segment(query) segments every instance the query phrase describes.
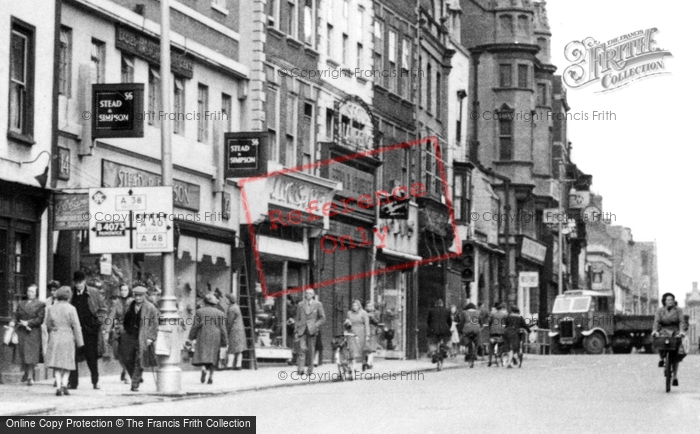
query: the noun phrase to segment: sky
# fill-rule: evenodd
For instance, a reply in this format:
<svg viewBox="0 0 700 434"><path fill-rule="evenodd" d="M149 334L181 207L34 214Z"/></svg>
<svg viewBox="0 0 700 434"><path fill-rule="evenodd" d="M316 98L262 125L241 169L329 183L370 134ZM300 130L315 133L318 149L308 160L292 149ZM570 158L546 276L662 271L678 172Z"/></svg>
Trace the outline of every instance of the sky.
<svg viewBox="0 0 700 434"><path fill-rule="evenodd" d="M700 5L694 1L594 0L575 2L568 0L551 0L546 3L552 36L551 46L552 60L560 75L571 64L564 55L567 43L590 37L602 42L636 31L655 27L659 30L654 34L655 46L671 51L672 57L664 57L664 70L671 73L641 79L614 91L598 93L603 87L598 83L566 90L571 112L589 113L588 120L568 121L569 139L573 145L572 158L581 170L593 176L592 191L603 196L603 211L615 214L613 223L631 228L634 241L657 241L659 284L660 293L673 292L682 306L693 281L700 281L700 234L697 226L700 221L700 200L698 196L700 153L698 139L691 134L697 121L694 117L698 95L699 49L691 29L699 27ZM592 120L592 111L608 111L616 114L612 120Z"/></svg>

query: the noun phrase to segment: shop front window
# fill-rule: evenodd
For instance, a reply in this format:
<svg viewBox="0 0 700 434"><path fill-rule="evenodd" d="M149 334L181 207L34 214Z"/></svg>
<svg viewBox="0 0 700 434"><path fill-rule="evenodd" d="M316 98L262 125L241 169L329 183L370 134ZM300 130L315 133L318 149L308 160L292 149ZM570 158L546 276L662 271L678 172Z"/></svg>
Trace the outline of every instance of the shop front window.
<svg viewBox="0 0 700 434"><path fill-rule="evenodd" d="M255 323L257 340L255 349L278 349L291 348L293 344L294 321L289 321L294 319L296 314L296 306L303 296L299 293L283 296L279 295L281 291L302 286L307 282L306 277L308 270L307 265L291 262L287 262L286 287L284 276L284 265L283 261L264 260L262 261L267 296L263 296L261 285L257 285L255 303ZM277 358L274 353L270 353L267 358ZM278 358L284 358L281 354Z"/></svg>
<svg viewBox="0 0 700 434"><path fill-rule="evenodd" d="M228 304L226 297L232 290L231 245L190 236L182 235L179 240L175 261L175 292L179 314L183 321L182 333L185 338L188 331L196 309L202 306L202 299L206 293L213 292L219 297L222 307L226 308ZM145 286L148 290L150 300L157 304L162 293L162 261L160 253L137 254L89 254L88 236L81 236L81 267L88 276L88 285L98 288L108 302L118 295L119 284L126 283L133 287L138 285Z"/></svg>
<svg viewBox="0 0 700 434"><path fill-rule="evenodd" d="M378 279L375 307L379 324L377 334L377 341L379 346L386 351L386 356L390 358L391 352L401 352L405 351L405 308L406 292L408 280L406 272L397 272L382 274Z"/></svg>

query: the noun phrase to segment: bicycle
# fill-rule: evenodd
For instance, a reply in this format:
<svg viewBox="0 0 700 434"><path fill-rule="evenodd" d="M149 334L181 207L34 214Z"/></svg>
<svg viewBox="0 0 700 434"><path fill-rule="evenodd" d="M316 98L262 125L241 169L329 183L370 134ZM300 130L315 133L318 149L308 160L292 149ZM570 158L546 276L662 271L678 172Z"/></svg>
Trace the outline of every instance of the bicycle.
<svg viewBox="0 0 700 434"><path fill-rule="evenodd" d="M465 362L468 362L470 368L474 368L474 363L477 356L477 352L476 337L472 334L467 334L463 336L463 341L469 341L466 343L465 358Z"/></svg>
<svg viewBox="0 0 700 434"><path fill-rule="evenodd" d="M524 350L525 344L528 337L526 330L522 329L519 332L519 344L517 353L518 365L519 368L522 368L522 364L524 356L525 351Z"/></svg>
<svg viewBox="0 0 700 434"><path fill-rule="evenodd" d="M493 345L494 351L493 349L493 354L495 358L496 367L501 366L501 367L505 366L503 358L506 356L502 353L503 336L499 335L494 335L496 336L491 336L490 341ZM491 357L489 354L489 362L488 366L491 366Z"/></svg>
<svg viewBox="0 0 700 434"><path fill-rule="evenodd" d="M447 358L447 348L442 338L438 338L435 351L432 355L432 363L437 363L437 372L441 371L444 363L444 359Z"/></svg>
<svg viewBox="0 0 700 434"><path fill-rule="evenodd" d="M666 391L668 393L670 392L671 388L673 374L672 370L673 368L672 364L675 360L676 356L678 352L678 348L681 344L681 337L679 337L675 331L671 336L657 336L654 340L654 347L660 352L664 352L664 371Z"/></svg>
<svg viewBox="0 0 700 434"><path fill-rule="evenodd" d="M442 369L444 363L444 359L448 356L447 355L446 347L442 340L439 340L437 348L436 356L437 360L437 370L439 373Z"/></svg>

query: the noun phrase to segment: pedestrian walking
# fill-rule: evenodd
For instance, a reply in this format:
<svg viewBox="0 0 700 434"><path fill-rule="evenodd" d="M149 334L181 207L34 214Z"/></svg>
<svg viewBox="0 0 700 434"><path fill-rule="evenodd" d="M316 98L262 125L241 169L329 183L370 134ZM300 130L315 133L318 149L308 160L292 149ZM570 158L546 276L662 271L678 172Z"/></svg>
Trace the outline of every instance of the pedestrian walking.
<svg viewBox="0 0 700 434"><path fill-rule="evenodd" d="M124 282L119 288L119 294L112 300L112 304L109 312L105 327L108 338L112 348L115 359L120 363L122 370L120 380L129 385L130 380L127 368L125 362L126 358L124 353L120 344L124 330L124 318L126 310L133 300L129 286Z"/></svg>
<svg viewBox="0 0 700 434"><path fill-rule="evenodd" d="M47 286L47 293L49 296L44 302L46 308L56 303L57 303L55 296L56 292L61 286L59 281L55 280L51 280ZM43 359L45 362L47 358L48 338L48 330L43 322L41 326L42 340L42 353ZM56 387L55 383L53 387Z"/></svg>
<svg viewBox="0 0 700 434"><path fill-rule="evenodd" d="M41 326L44 320L45 310L45 304L37 299L37 295L38 289L37 285L32 284L27 289L27 300L20 301L13 315L13 319L9 324L10 327L14 327L18 337L18 344L15 349L15 363L21 366L24 373L21 381L26 381L28 386L32 385L34 381L34 368L40 361L42 354L42 331Z"/></svg>
<svg viewBox="0 0 700 434"><path fill-rule="evenodd" d="M73 274L73 292L70 303L76 308L83 336L84 345L81 351L76 354L76 361L84 358L90 371L93 389L99 389L99 383L98 361L101 356L101 351L104 341L102 326L105 322L107 311L104 300L97 289L87 286L86 280L87 276L83 271L79 270ZM79 372L77 363L70 375L68 389L77 389L78 385Z"/></svg>
<svg viewBox="0 0 700 434"><path fill-rule="evenodd" d="M479 352L478 356L485 357L488 352L488 348L490 336L490 314L488 309L484 302L478 303L478 308L481 320L480 324L482 325L481 330L480 341L481 345L478 347Z"/></svg>
<svg viewBox="0 0 700 434"><path fill-rule="evenodd" d="M287 361L288 365L296 365L298 356L298 341L295 337L295 327L297 311L297 305L296 301L291 295L287 295L286 300L287 318L287 322L285 327L287 335L287 343L291 346L292 352L292 359Z"/></svg>
<svg viewBox="0 0 700 434"><path fill-rule="evenodd" d="M297 314L295 320L295 336L298 341L298 353L297 357L298 365L298 373L302 375L304 363L307 365L307 373L310 374L313 372L316 341L320 328L325 322L326 318L322 303L313 299L315 294L313 289L307 289L305 292L305 299L297 307Z"/></svg>
<svg viewBox="0 0 700 434"><path fill-rule="evenodd" d="M226 318L221 310L217 307L219 301L213 293L208 293L203 297L204 306L199 309L195 312L194 323L190 330L188 339L191 341L196 341L194 345L195 350L192 365L201 367L201 382L205 383L207 371L209 372L209 376L207 384L213 384L213 372L219 361L220 348L227 346L227 341Z"/></svg>
<svg viewBox="0 0 700 434"><path fill-rule="evenodd" d="M55 303L47 308L44 323L49 333L47 350L46 367L54 369L56 396L69 395L68 386L70 372L76 369L76 348L80 349L84 346L83 336L77 310L70 302L72 291L70 286L63 286L58 289L54 295Z"/></svg>
<svg viewBox="0 0 700 434"><path fill-rule="evenodd" d="M144 370L158 365L154 359L155 352L151 347L157 338L158 324L158 310L147 298L148 289L142 286L138 286L133 289L133 299L125 309L123 326L121 354L128 373L131 378L131 391L136 392L143 381L142 376Z"/></svg>
<svg viewBox="0 0 700 434"><path fill-rule="evenodd" d="M459 319L459 313L457 309L456 305L451 305L450 310L451 319L452 321L450 329L451 333L450 346L450 356L455 357L459 350L460 339L458 327L457 327Z"/></svg>
<svg viewBox="0 0 700 434"><path fill-rule="evenodd" d="M366 303L366 310L369 320L369 340L367 341L366 354L366 360L365 369L373 369L374 356L378 346L378 336L379 314L376 310L374 304L371 300Z"/></svg>
<svg viewBox="0 0 700 434"><path fill-rule="evenodd" d="M228 294L227 296L229 303L226 322L228 338L227 363L227 369L240 370L238 366L242 352L247 349L245 331L241 311L234 294Z"/></svg>
<svg viewBox="0 0 700 434"><path fill-rule="evenodd" d="M370 331L369 317L366 311L363 310L359 300L354 300L351 309L347 314L347 319L351 324L351 332L355 335L354 339L349 339L348 346L350 360L349 362L353 373L355 370L355 362L364 361L365 354L365 350L368 344ZM367 368L364 362L362 368L363 371Z"/></svg>
<svg viewBox="0 0 700 434"><path fill-rule="evenodd" d="M437 353L440 343L446 344L451 338L451 331L450 331L452 323L450 312L444 307L443 299L437 299L433 308L429 309L427 319L428 356L433 358L433 363L437 363Z"/></svg>

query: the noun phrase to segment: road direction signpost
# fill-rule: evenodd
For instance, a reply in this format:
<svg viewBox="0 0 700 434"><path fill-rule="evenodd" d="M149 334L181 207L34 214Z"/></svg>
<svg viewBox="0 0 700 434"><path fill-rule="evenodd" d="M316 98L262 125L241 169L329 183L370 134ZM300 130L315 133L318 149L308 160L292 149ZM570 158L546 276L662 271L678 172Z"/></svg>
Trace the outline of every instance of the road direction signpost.
<svg viewBox="0 0 700 434"><path fill-rule="evenodd" d="M174 247L172 222L173 208L173 188L168 186L153 187L90 188L88 196L89 206L89 229L90 253L139 253L172 252Z"/></svg>

